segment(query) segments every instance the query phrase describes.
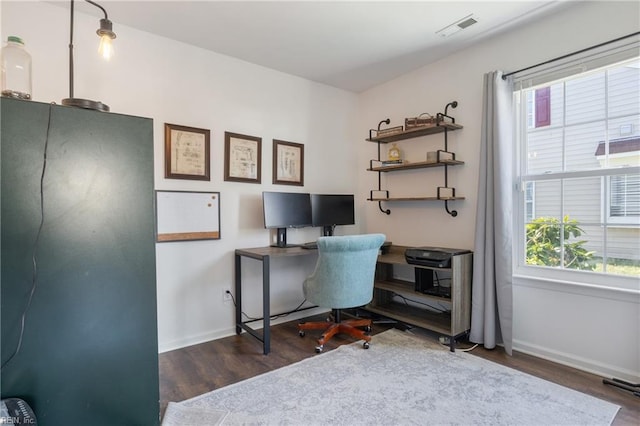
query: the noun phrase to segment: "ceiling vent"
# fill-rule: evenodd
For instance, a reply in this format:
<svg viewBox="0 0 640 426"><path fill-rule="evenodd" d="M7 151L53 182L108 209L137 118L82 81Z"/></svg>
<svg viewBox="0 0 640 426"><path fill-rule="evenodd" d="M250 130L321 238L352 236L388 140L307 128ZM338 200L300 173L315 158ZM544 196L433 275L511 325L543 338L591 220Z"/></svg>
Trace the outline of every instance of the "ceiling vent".
<svg viewBox="0 0 640 426"><path fill-rule="evenodd" d="M449 25L436 32L441 38L446 38L464 29L465 29L478 22L478 19L471 14L461 19L456 22Z"/></svg>

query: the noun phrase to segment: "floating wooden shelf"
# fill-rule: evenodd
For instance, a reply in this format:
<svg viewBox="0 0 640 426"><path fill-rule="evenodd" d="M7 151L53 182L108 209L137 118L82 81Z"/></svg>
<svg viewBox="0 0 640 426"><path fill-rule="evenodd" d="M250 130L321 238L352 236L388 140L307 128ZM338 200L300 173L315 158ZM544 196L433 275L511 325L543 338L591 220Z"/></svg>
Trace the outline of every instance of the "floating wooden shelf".
<svg viewBox="0 0 640 426"><path fill-rule="evenodd" d="M445 201L464 200L466 197L451 197L447 198L429 197L374 197L366 199L369 201L374 201L378 202L385 201L385 202L392 201Z"/></svg>
<svg viewBox="0 0 640 426"><path fill-rule="evenodd" d="M411 282L394 279L395 280L383 280L385 281L377 280L375 282L375 288L393 292L409 298L414 297L416 293L414 288L416 283ZM420 293L419 296L426 299L437 300L441 302L450 302L450 298ZM451 271L451 268L438 268L438 271ZM425 270L429 268L421 268ZM418 265L413 267L419 267Z"/></svg>
<svg viewBox="0 0 640 426"><path fill-rule="evenodd" d="M410 324L445 335L450 335L450 331L451 315L444 313L439 314L431 312L414 307L399 303L391 303L377 306L367 305L366 310L409 324Z"/></svg>
<svg viewBox="0 0 640 426"><path fill-rule="evenodd" d="M388 143L408 139L416 138L421 136L437 134L445 131L445 129L450 130L458 130L463 128L463 126L454 123L440 122L438 125L418 127L391 134L378 137L372 137L365 139L368 141L378 143Z"/></svg>
<svg viewBox="0 0 640 426"><path fill-rule="evenodd" d="M403 170L418 169L436 167L450 166L461 165L465 163L463 161L453 160L443 160L439 162L415 162L403 164L384 166L372 167L366 170L369 171L384 172L389 172Z"/></svg>

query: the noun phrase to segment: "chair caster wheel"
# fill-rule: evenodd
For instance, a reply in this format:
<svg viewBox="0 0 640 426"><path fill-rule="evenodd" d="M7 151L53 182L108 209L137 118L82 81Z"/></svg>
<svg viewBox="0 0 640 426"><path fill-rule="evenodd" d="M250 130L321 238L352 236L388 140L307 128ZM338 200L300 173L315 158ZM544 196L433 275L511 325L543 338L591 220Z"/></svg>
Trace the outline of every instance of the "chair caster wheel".
<svg viewBox="0 0 640 426"><path fill-rule="evenodd" d="M367 325L369 326L365 326L364 330L367 332L371 332L372 330L371 326Z"/></svg>
<svg viewBox="0 0 640 426"><path fill-rule="evenodd" d="M369 349L370 345L370 343L366 341L363 344L363 348L365 349Z"/></svg>
<svg viewBox="0 0 640 426"><path fill-rule="evenodd" d="M301 338L305 336L305 331L303 330L299 330L299 335Z"/></svg>
<svg viewBox="0 0 640 426"><path fill-rule="evenodd" d="M321 353L323 350L323 345L320 345L315 347L315 352L317 353Z"/></svg>

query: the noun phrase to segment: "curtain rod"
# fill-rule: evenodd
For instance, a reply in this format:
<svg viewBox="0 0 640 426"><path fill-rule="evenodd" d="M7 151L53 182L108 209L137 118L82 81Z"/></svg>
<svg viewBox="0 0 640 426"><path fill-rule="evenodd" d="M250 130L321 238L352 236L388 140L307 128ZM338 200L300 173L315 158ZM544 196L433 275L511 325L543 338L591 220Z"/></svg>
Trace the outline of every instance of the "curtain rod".
<svg viewBox="0 0 640 426"><path fill-rule="evenodd" d="M558 57L524 68L503 75L501 79L505 79L509 76L534 68L554 62L563 59L597 48L628 38L635 36L640 35L640 32L637 32L624 36L605 42L592 46Z"/></svg>

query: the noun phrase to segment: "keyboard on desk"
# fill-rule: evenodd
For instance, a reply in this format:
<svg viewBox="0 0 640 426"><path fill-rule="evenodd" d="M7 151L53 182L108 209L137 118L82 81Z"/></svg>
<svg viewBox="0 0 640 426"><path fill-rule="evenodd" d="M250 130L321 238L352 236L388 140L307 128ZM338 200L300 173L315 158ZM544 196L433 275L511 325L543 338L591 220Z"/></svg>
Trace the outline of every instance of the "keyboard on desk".
<svg viewBox="0 0 640 426"><path fill-rule="evenodd" d="M311 242L309 242L301 244L300 247L304 249L316 249L318 248L316 240Z"/></svg>

